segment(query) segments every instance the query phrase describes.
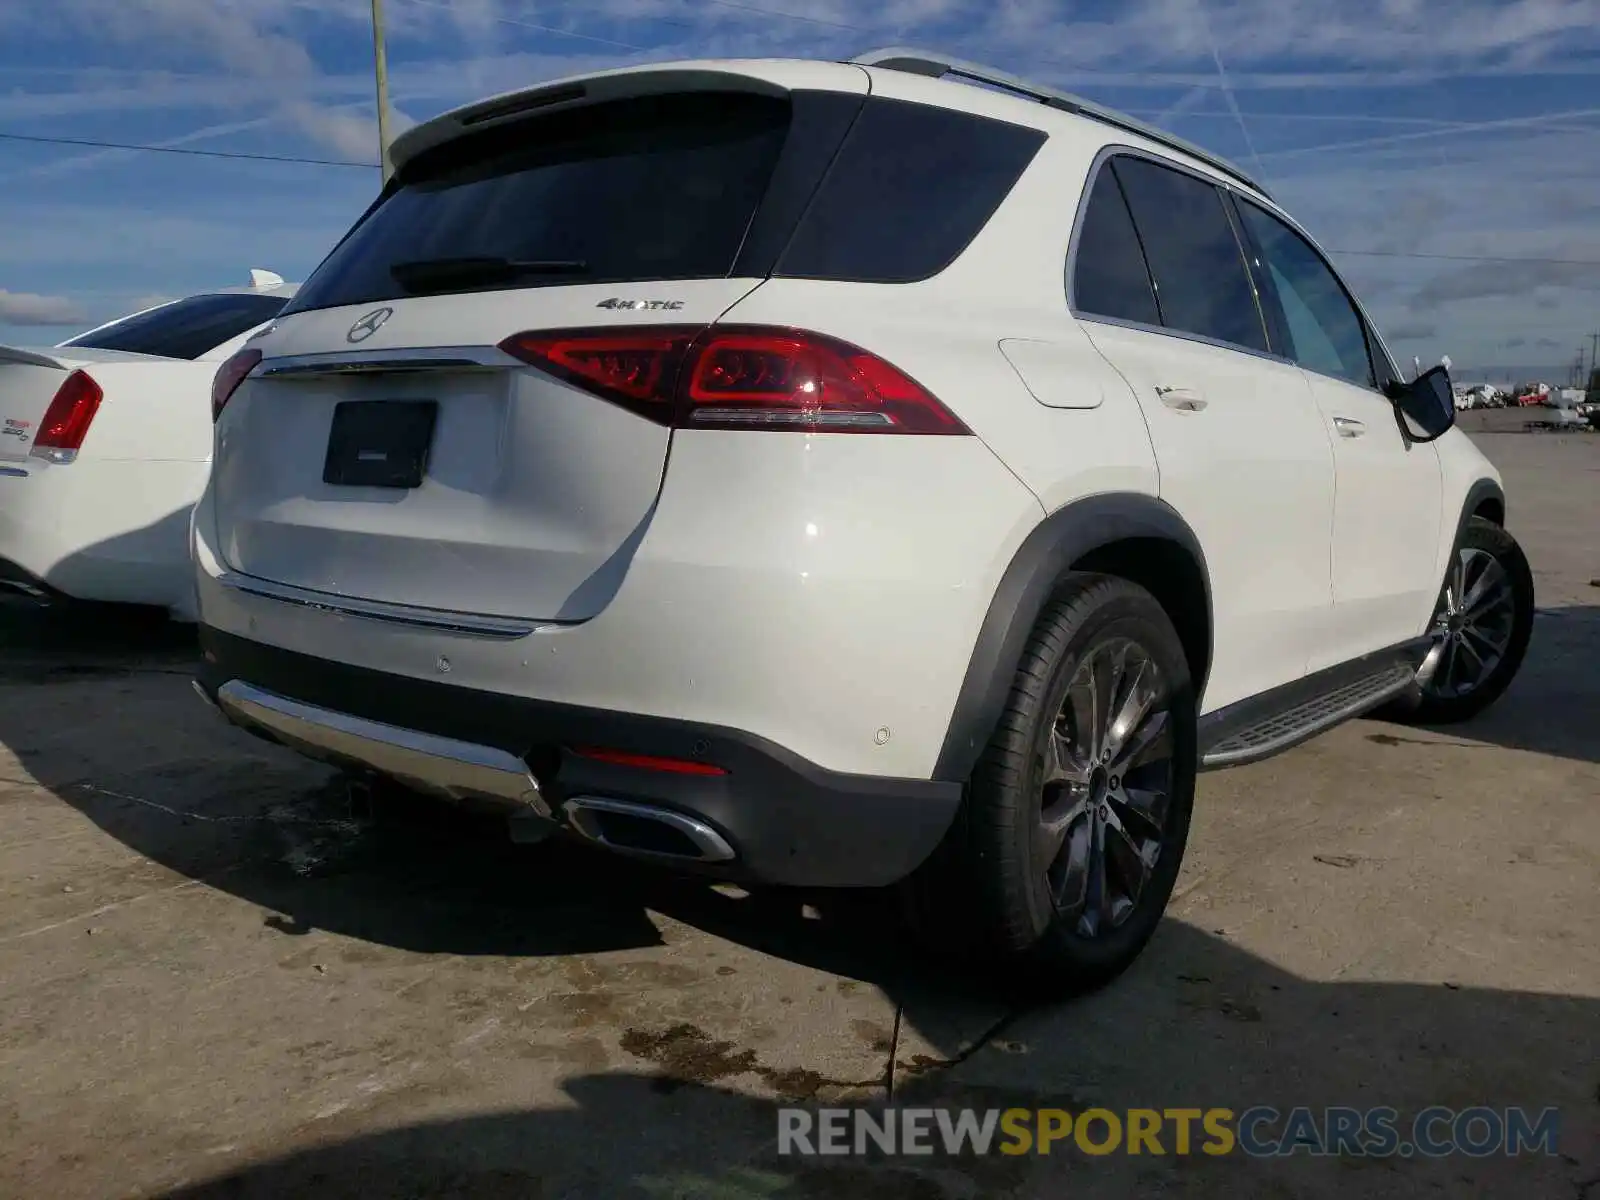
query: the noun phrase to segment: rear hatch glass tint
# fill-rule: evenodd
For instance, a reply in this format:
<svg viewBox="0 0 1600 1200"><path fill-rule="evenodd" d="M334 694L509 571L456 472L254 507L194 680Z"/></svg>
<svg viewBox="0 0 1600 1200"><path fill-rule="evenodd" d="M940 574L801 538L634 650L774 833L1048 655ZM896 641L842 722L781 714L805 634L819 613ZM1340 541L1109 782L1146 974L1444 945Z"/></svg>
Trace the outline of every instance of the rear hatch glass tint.
<svg viewBox="0 0 1600 1200"><path fill-rule="evenodd" d="M348 235L301 290L290 311L387 301L409 296L586 283L726 277L730 274L750 223L773 175L791 118L788 100L750 93L677 93L600 103L459 138L406 164L397 189Z"/></svg>

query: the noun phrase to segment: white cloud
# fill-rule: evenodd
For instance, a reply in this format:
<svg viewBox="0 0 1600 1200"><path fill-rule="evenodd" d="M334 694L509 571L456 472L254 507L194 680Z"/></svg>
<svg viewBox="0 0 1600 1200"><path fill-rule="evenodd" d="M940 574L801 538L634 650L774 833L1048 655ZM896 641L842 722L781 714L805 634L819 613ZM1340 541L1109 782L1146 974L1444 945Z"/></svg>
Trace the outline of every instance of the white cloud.
<svg viewBox="0 0 1600 1200"><path fill-rule="evenodd" d="M320 144L347 154L355 141L352 124L341 112L321 110L330 82L337 91L350 85L343 80L325 78L295 20L308 10L324 17L367 20L365 5L274 0L53 0L48 17L58 33L64 28L91 43L126 49L153 66L192 61L197 56L220 68L226 79L182 79L135 90L147 93L130 100L133 107L188 107L201 102L218 109L265 105L285 116ZM126 88L108 95L23 97L0 100L0 114L22 115L31 104L37 115L108 108ZM21 14L13 12L0 23L23 24ZM366 157L372 158L373 139L365 144Z"/></svg>
<svg viewBox="0 0 1600 1200"><path fill-rule="evenodd" d="M22 292L11 292L0 287L0 322L23 326L49 326L78 324L84 320L84 313L76 303L65 297Z"/></svg>

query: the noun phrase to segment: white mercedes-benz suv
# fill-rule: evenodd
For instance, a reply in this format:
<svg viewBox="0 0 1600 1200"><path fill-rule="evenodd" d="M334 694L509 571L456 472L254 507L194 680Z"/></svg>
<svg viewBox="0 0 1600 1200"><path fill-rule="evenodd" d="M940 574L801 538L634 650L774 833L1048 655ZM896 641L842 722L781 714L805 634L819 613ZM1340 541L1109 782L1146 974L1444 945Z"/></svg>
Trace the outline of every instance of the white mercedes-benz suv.
<svg viewBox="0 0 1600 1200"><path fill-rule="evenodd" d="M393 146L396 176L274 323L217 373L215 469L193 522L203 657L198 687L232 722L356 774L504 811L520 837L565 835L740 880L815 887L903 884L912 914L935 943L979 950L1018 978L1060 989L1104 982L1137 956L1166 907L1186 844L1197 770L1257 760L1380 705L1427 722L1468 717L1501 694L1520 664L1532 626L1533 588L1494 469L1458 429L1446 370L1402 379L1362 308L1306 233L1237 167L1129 118L978 66L902 49L850 61L701 61L601 72L498 97L413 127Z"/></svg>

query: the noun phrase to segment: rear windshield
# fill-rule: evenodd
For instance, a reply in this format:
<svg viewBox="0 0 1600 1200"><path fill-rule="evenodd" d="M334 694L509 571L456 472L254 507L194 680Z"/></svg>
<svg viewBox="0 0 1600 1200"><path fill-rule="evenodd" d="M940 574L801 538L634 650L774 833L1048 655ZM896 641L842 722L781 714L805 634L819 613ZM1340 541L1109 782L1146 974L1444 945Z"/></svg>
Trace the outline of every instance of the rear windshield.
<svg viewBox="0 0 1600 1200"><path fill-rule="evenodd" d="M790 103L777 97L725 93L686 93L606 102L469 136L415 159L401 176L401 186L346 237L299 292L291 311L389 300L415 294L420 286L430 294L558 284L723 277L730 274L746 231L771 178L789 123ZM391 271L393 267L477 259L544 265L526 273L419 282L413 270Z"/></svg>
<svg viewBox="0 0 1600 1200"><path fill-rule="evenodd" d="M192 361L281 313L287 298L247 294L194 295L123 319L101 329L71 339L62 345L132 352Z"/></svg>

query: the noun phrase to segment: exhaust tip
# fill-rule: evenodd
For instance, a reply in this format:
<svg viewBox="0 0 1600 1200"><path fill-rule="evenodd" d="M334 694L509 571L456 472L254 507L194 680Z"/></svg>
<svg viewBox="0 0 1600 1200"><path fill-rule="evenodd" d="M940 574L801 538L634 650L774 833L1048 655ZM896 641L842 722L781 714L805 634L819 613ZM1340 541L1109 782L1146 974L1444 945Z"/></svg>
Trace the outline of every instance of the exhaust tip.
<svg viewBox="0 0 1600 1200"><path fill-rule="evenodd" d="M591 796L577 796L568 801L565 808L569 826L589 841L619 852L661 858L708 863L728 862L737 856L723 835L705 822L676 811L640 804Z"/></svg>

